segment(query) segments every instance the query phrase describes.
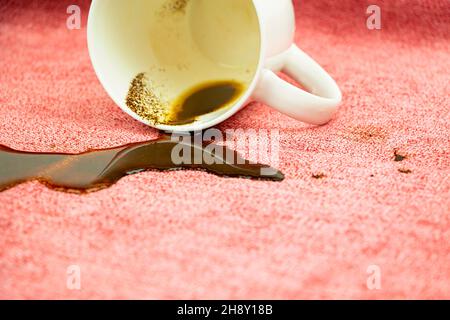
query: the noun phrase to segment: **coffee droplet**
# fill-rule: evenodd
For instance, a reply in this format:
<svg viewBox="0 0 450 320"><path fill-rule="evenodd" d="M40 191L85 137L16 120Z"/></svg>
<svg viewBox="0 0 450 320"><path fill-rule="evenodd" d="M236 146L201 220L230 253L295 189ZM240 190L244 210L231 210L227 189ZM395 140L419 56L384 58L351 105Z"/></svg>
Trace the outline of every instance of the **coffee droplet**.
<svg viewBox="0 0 450 320"><path fill-rule="evenodd" d="M37 153L17 151L0 145L0 192L24 182L36 180L54 189L69 192L87 192L96 191L110 186L125 176L148 170L172 170L179 169L202 170L221 176L232 177L240 177L276 181L284 180L284 175L279 171L267 165L253 163L242 158L236 151L211 143L196 144L194 137L187 139L173 141L170 136L164 135L160 139L151 141L135 143L109 149L99 150L94 150L79 154L49 153ZM173 159L174 148L181 149L184 157L188 157L187 161L180 164ZM195 159L199 153L203 160L206 157L214 159L213 163L203 161L198 165ZM211 150L220 150L217 154Z"/></svg>
<svg viewBox="0 0 450 320"><path fill-rule="evenodd" d="M214 81L203 83L192 88L181 95L171 103L168 102L156 93L155 87L144 73L141 73L133 79L127 96L126 103L128 107L142 119L154 125L185 125L195 122L200 117L231 106L241 97L245 90L244 85L236 81Z"/></svg>

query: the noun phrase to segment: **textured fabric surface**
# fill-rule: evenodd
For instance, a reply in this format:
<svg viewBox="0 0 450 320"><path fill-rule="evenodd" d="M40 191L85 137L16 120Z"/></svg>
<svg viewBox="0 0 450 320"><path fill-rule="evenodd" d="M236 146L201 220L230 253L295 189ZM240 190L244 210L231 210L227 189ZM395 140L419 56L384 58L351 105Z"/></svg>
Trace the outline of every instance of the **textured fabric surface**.
<svg viewBox="0 0 450 320"><path fill-rule="evenodd" d="M111 188L87 195L67 194L51 190L36 182L22 184L0 194L0 298L298 298L450 298L450 175L449 141L450 3L446 0L376 1L383 11L383 30L369 31L366 27L366 8L371 3L363 1L306 0L296 4L298 23L296 42L326 68L338 82L344 94L344 102L334 120L326 126L312 127L299 123L260 104L252 104L218 128L279 129L281 133L281 157L279 167L286 175L285 181L277 183L222 178L199 172L147 172L124 178ZM69 31L65 24L67 5L77 2L82 8L84 27L88 12L88 2L79 1L7 1L0 3L0 144L23 150L76 152L153 139L157 132L131 119L117 108L103 90L91 67L86 46L86 29ZM71 264L81 267L81 290L69 290L66 285L67 269ZM381 273L381 290L369 290L366 284L369 265L379 266ZM393 161L395 150L408 157L402 162ZM326 175L321 180L312 177L320 174Z"/></svg>

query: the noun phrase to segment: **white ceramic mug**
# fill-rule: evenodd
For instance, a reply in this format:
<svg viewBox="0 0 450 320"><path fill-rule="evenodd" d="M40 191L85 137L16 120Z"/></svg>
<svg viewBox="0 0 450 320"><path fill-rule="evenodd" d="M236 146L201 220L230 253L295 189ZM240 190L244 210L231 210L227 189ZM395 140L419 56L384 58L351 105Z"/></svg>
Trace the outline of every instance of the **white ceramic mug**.
<svg viewBox="0 0 450 320"><path fill-rule="evenodd" d="M331 119L342 99L341 93L335 81L317 63L294 44L295 20L292 0L92 0L88 24L88 44L92 63L100 81L110 96L121 109L137 120L159 129L169 131L195 131L214 126L232 116L251 101L259 101L297 120L316 125L325 124ZM239 98L229 105L215 112L197 118L194 122L183 125L170 125L150 122L133 112L125 103L131 81L138 73L146 71L160 92L158 94L167 96L167 100L174 99L184 91L201 82L228 79L237 79L245 84L245 88ZM307 88L308 92L290 84L276 75L277 71L282 71Z"/></svg>

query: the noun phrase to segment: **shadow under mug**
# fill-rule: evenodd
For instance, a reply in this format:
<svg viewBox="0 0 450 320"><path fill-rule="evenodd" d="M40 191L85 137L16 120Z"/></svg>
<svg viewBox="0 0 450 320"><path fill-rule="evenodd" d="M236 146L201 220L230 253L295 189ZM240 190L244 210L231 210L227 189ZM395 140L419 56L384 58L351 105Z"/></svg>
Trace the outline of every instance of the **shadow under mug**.
<svg viewBox="0 0 450 320"><path fill-rule="evenodd" d="M160 130L181 132L202 130L216 125L232 116L251 101L259 101L297 120L316 125L325 124L331 119L342 99L341 93L335 81L317 63L294 44L295 24L294 10L291 0L126 0L92 0L88 23L88 44L90 56L96 73L105 90L122 110L137 120ZM242 94L228 105L216 111L200 116L192 123L181 125L172 125L152 122L140 116L128 107L126 101L131 82L137 75L146 73L158 95L171 102L191 88L210 81L233 80L243 84ZM307 88L309 93L283 80L275 74L282 71Z"/></svg>

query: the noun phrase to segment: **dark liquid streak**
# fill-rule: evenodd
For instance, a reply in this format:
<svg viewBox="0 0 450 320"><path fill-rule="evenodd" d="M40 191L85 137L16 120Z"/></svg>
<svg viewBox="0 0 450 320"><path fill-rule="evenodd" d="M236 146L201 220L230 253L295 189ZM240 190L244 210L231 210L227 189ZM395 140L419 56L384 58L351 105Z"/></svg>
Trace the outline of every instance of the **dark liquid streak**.
<svg viewBox="0 0 450 320"><path fill-rule="evenodd" d="M68 192L91 192L109 187L125 176L148 170L158 170L162 171L183 169L202 170L221 176L250 178L263 180L280 181L284 179L284 175L279 171L266 165L251 163L241 157L236 151L209 143L197 145L192 142L187 144L185 139L181 142L171 140L170 136L164 136L157 140L130 144L114 148L101 150L94 150L79 154L22 152L0 145L0 192L27 181L39 181L51 188ZM180 147L180 143L184 146L183 150L190 150L191 163L177 165L172 162L172 152L175 146ZM200 165L194 163L194 157L199 154L203 160L205 153L215 160L213 164L206 164L204 160ZM210 153L213 148L222 149L221 154ZM227 161L227 155L233 154L233 161ZM272 175L264 175L261 170L268 170Z"/></svg>

